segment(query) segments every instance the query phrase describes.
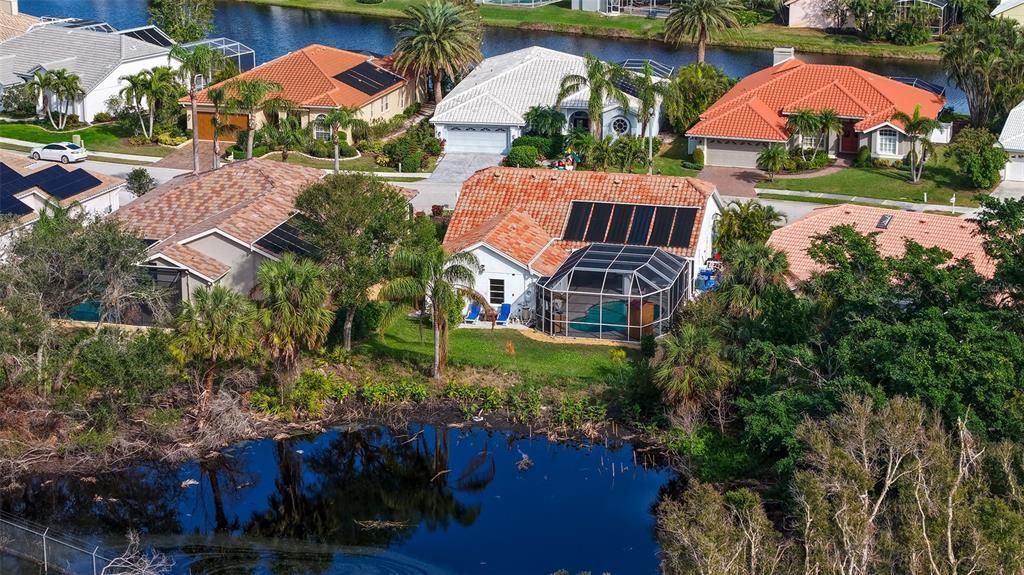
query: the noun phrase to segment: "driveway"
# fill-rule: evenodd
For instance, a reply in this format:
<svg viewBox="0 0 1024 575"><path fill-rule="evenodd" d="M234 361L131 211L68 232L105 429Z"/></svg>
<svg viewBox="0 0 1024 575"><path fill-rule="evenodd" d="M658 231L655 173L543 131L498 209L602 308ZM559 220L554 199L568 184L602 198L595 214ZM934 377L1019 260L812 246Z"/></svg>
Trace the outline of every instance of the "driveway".
<svg viewBox="0 0 1024 575"><path fill-rule="evenodd" d="M721 196L753 198L757 196L754 189L756 183L767 177L760 170L749 168L707 166L698 174L698 178L715 184Z"/></svg>
<svg viewBox="0 0 1024 575"><path fill-rule="evenodd" d="M110 162L88 160L73 166L81 167L89 171L100 173L122 178L125 178L131 170L140 167L145 168L156 181L161 184L176 176L190 172L192 170L185 170L168 168L164 168L147 165L142 166L136 165L121 164Z"/></svg>
<svg viewBox="0 0 1024 575"><path fill-rule="evenodd" d="M433 205L444 205L454 209L463 182L479 170L498 165L502 162L503 156L499 154L449 153L442 158L429 178L416 182L396 183L403 187L416 190L418 194L412 202L413 208L418 211L429 211Z"/></svg>
<svg viewBox="0 0 1024 575"><path fill-rule="evenodd" d="M1011 199L1024 200L1024 182L1012 181L1003 181L996 187L990 195L994 198L1005 200ZM961 216L966 219L975 219L982 209L977 208L967 213Z"/></svg>

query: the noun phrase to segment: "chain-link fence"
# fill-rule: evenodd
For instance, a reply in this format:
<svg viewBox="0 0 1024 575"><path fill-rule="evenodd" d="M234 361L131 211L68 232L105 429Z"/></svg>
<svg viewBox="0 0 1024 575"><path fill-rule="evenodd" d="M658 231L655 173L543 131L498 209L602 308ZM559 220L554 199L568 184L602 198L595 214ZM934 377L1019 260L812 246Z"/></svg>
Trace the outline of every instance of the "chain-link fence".
<svg viewBox="0 0 1024 575"><path fill-rule="evenodd" d="M59 534L48 527L32 523L5 513L0 513L0 554L5 554L36 563L42 566L45 573L76 575L100 575L111 560L101 555L97 547L63 534Z"/></svg>

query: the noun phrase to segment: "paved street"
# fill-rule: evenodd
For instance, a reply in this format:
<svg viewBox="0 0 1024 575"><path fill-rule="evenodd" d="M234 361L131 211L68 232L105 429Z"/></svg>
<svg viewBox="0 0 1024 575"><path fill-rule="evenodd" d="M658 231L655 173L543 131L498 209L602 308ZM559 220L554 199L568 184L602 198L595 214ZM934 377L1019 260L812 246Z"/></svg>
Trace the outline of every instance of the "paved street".
<svg viewBox="0 0 1024 575"><path fill-rule="evenodd" d="M419 195L411 202L416 211L429 211L432 205L445 205L453 209L456 202L463 183L467 179L474 173L482 169L500 164L502 156L498 154L448 153L442 159L431 176L419 182L402 182L397 185L418 191Z"/></svg>
<svg viewBox="0 0 1024 575"><path fill-rule="evenodd" d="M95 161L88 160L76 165L87 170L123 178L125 178L130 171L141 166L135 165L118 164L113 162ZM191 172L189 170L185 170L169 168L164 168L147 165L143 167L151 174L158 183L163 183L178 175Z"/></svg>
<svg viewBox="0 0 1024 575"><path fill-rule="evenodd" d="M993 191L991 197L1002 199L1011 199L1024 200L1024 182L1010 181L1002 181ZM961 216L967 219L973 219L981 209L977 208Z"/></svg>

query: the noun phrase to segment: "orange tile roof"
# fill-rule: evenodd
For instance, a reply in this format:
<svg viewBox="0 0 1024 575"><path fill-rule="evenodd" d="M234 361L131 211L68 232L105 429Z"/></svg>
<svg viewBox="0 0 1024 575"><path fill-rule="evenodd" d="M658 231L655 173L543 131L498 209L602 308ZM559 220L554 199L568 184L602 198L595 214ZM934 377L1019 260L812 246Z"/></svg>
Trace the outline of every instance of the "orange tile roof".
<svg viewBox="0 0 1024 575"><path fill-rule="evenodd" d="M838 225L853 225L859 233L876 233L880 253L887 257L901 257L904 253L906 240L912 240L925 247L938 247L950 252L954 259L966 258L971 260L978 272L987 277L992 277L996 265L984 252L982 238L977 235L977 226L973 222L956 217L854 205L840 205L816 209L802 219L774 231L767 244L786 253L790 267L790 276L794 285L809 279L813 273L823 269L806 254L814 236L825 233ZM888 228L880 229L876 227L883 215L894 216Z"/></svg>
<svg viewBox="0 0 1024 575"><path fill-rule="evenodd" d="M770 141L788 141L789 135L785 128L787 115L803 109L815 110L833 109L841 118L856 119L855 130L859 132L869 131L887 122L903 127L890 119L893 113L900 110L912 116L915 106L920 105L922 115L936 118L944 104L944 98L931 92L853 67L840 65L809 64L793 58L775 66L761 70L744 78L700 116L701 120L688 131L686 135Z"/></svg>
<svg viewBox="0 0 1024 575"><path fill-rule="evenodd" d="M194 271L211 281L215 281L222 277L231 267L189 246L174 243L163 247L158 255L162 256Z"/></svg>
<svg viewBox="0 0 1024 575"><path fill-rule="evenodd" d="M230 80L216 84L210 87L224 86L234 80L259 78L280 84L284 90L274 95L294 102L301 107L336 107L340 106L361 107L387 93L396 90L405 85L405 80L375 95L368 95L336 79L336 75L374 59L370 56L317 44L313 44L265 63ZM204 89L196 96L199 104L210 104ZM180 100L183 104L190 102L186 96Z"/></svg>
<svg viewBox="0 0 1024 575"><path fill-rule="evenodd" d="M689 248L664 248L683 257L692 255L699 236L705 207L715 191L715 187L707 182L692 178L594 172L507 168L482 169L464 183L443 244L448 251L458 251L482 242L545 275L552 274L564 260L570 249L584 246L587 242L573 242L560 240L572 201L589 201L674 206L690 206L698 208Z"/></svg>

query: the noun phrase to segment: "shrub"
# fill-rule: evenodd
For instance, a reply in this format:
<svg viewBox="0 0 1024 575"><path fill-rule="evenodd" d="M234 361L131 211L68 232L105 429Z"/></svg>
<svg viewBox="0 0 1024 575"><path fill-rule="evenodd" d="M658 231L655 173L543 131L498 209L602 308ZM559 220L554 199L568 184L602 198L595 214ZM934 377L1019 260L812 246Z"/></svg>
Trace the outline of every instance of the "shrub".
<svg viewBox="0 0 1024 575"><path fill-rule="evenodd" d="M520 424L527 423L537 418L541 415L542 407L542 401L540 390L536 387L523 384L519 384L511 387L506 391L507 409L509 419Z"/></svg>
<svg viewBox="0 0 1024 575"><path fill-rule="evenodd" d="M126 177L126 189L135 196L139 197L147 193L156 187L157 182L144 167L138 167L131 170Z"/></svg>
<svg viewBox="0 0 1024 575"><path fill-rule="evenodd" d="M538 149L532 146L520 146L511 148L510 152L505 160L505 165L515 167L535 167L537 164Z"/></svg>
<svg viewBox="0 0 1024 575"><path fill-rule="evenodd" d="M339 156L343 158L349 158L357 156L359 153L355 147L351 145L346 142L339 142ZM332 152L333 155L333 149Z"/></svg>
<svg viewBox="0 0 1024 575"><path fill-rule="evenodd" d="M341 402L354 392L354 387L351 383L340 380L338 377L324 373L320 371L307 370L297 379L293 387L290 398L293 405L314 417L320 417L323 413L325 399Z"/></svg>
<svg viewBox="0 0 1024 575"><path fill-rule="evenodd" d="M407 173L415 173L421 170L423 162L423 152L418 151L410 154L402 159L400 166L402 172Z"/></svg>
<svg viewBox="0 0 1024 575"><path fill-rule="evenodd" d="M440 140L436 138L431 138L424 142L424 150L429 154L433 156L437 156L441 154L443 148Z"/></svg>
<svg viewBox="0 0 1024 575"><path fill-rule="evenodd" d="M703 149L698 147L693 151L692 158L693 164L699 165L702 169L705 163L705 158Z"/></svg>
<svg viewBox="0 0 1024 575"><path fill-rule="evenodd" d="M376 155L382 153L384 149L384 142L380 140L364 140L357 143L355 147L358 150L362 152Z"/></svg>
<svg viewBox="0 0 1024 575"><path fill-rule="evenodd" d="M698 171L702 170L704 166L700 164L684 160L680 162L681 167L686 169Z"/></svg>
<svg viewBox="0 0 1024 575"><path fill-rule="evenodd" d="M867 146L860 146L856 153L855 159L853 163L854 167L864 168L872 166L870 150Z"/></svg>
<svg viewBox="0 0 1024 575"><path fill-rule="evenodd" d="M143 146L148 145L151 143L150 139L144 136L140 135L134 135L128 138L128 144L135 146Z"/></svg>
<svg viewBox="0 0 1024 575"><path fill-rule="evenodd" d="M503 391L495 387L476 385L452 381L447 384L444 391L444 397L454 400L458 403L464 415L469 416L484 412L494 411L500 409L504 403Z"/></svg>
<svg viewBox="0 0 1024 575"><path fill-rule="evenodd" d="M421 105L419 102L415 102L407 107L401 112L406 118L410 118L417 114L421 109Z"/></svg>
<svg viewBox="0 0 1024 575"><path fill-rule="evenodd" d="M985 128L965 128L958 132L949 145L946 151L958 162L958 173L970 181L972 186L981 189L990 189L999 182L1000 176L999 172L1004 168L1009 157L1004 148L994 146L997 142L997 136Z"/></svg>
<svg viewBox="0 0 1024 575"><path fill-rule="evenodd" d="M899 45L915 46L929 42L932 37L931 32L927 25L923 25L919 23L907 20L897 24L893 30L891 38L893 43Z"/></svg>
<svg viewBox="0 0 1024 575"><path fill-rule="evenodd" d="M250 392L249 405L252 410L265 415L274 416L282 414L284 410L277 390L269 386L262 386Z"/></svg>
<svg viewBox="0 0 1024 575"><path fill-rule="evenodd" d="M427 399L430 394L430 384L418 381L411 378L402 378L394 381L383 380L371 382L365 382L360 390L361 397L369 405L375 407L381 407L391 404L410 401L421 402Z"/></svg>
<svg viewBox="0 0 1024 575"><path fill-rule="evenodd" d="M768 22L771 18L767 15L757 10L746 9L736 11L736 19L738 24L742 27L754 26Z"/></svg>
<svg viewBox="0 0 1024 575"><path fill-rule="evenodd" d="M160 144L168 146L177 146L186 142L189 138L182 136L175 136L166 132L158 133L157 139Z"/></svg>
<svg viewBox="0 0 1024 575"><path fill-rule="evenodd" d="M652 333L641 336L641 355L646 358L653 358L657 350L657 341Z"/></svg>
<svg viewBox="0 0 1024 575"><path fill-rule="evenodd" d="M565 145L565 138L561 134L548 137L531 135L529 136L522 136L513 140L511 147L531 146L537 149L540 155L548 159L555 159L563 156Z"/></svg>
<svg viewBox="0 0 1024 575"><path fill-rule="evenodd" d="M306 147L305 153L318 158L333 158L333 144L329 141L317 139L312 139Z"/></svg>
<svg viewBox="0 0 1024 575"><path fill-rule="evenodd" d="M113 121L113 117L110 113L106 112L98 112L93 118L93 123L105 123Z"/></svg>
<svg viewBox="0 0 1024 575"><path fill-rule="evenodd" d="M0 107L6 115L14 117L31 117L35 116L37 108L37 99L33 97L28 89L23 84L8 88L0 92Z"/></svg>
<svg viewBox="0 0 1024 575"><path fill-rule="evenodd" d="M558 423L569 428L578 428L585 424L604 420L607 412L607 406L600 401L590 398L571 396L562 399L558 405L556 414Z"/></svg>

